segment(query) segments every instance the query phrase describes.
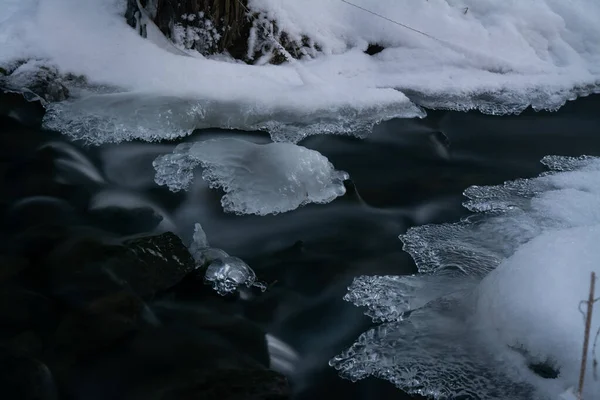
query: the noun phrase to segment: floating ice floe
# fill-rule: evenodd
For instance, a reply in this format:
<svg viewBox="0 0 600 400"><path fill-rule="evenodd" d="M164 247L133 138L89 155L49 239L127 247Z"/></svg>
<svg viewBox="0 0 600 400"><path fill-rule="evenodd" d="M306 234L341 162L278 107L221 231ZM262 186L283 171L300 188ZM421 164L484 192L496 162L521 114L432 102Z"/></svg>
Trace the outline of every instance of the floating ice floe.
<svg viewBox="0 0 600 400"><path fill-rule="evenodd" d="M350 176L345 172L336 170L326 158L316 151L289 143L279 143L257 144L237 139L213 139L200 142L179 145L174 152L157 158L154 162L157 184L168 186L171 190L176 191L188 188L192 181L194 168L200 165L204 168L202 176L212 187L222 189L225 193L221 201L224 210L238 214L254 214L258 215L275 214L290 211L309 203L329 203L346 192L343 183Z"/></svg>
<svg viewBox="0 0 600 400"><path fill-rule="evenodd" d="M478 213L456 224L431 225L412 228L401 237L405 248L414 258L420 273L412 276L377 276L356 278L345 298L357 305L367 307L367 314L384 323L360 336L356 343L330 362L344 377L354 380L374 376L389 380L404 391L441 399L464 398L494 400L555 400L566 397L578 383L583 348L584 324L579 305L588 298L592 272L600 272L600 159L589 157L545 157L542 162L552 170L536 178L518 180L498 186L469 188L465 193L469 198L465 206ZM590 343L584 398L594 398L600 391L596 362L600 359L598 351ZM600 312L592 317L592 338L600 328Z"/></svg>

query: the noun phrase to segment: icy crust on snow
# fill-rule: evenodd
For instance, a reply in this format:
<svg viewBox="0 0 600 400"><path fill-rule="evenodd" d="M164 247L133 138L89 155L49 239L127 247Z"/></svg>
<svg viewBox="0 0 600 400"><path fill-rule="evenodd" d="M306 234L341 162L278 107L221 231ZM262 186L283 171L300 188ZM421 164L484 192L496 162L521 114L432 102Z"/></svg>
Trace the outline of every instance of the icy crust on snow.
<svg viewBox="0 0 600 400"><path fill-rule="evenodd" d="M336 170L326 157L315 151L289 143L279 143L257 144L237 139L213 139L191 144L184 144L177 146L173 153L158 157L153 163L156 170L156 182L160 185L165 185L175 192L189 187L193 179L194 168L201 164L203 168L202 178L213 188L221 188L225 193L220 202L226 212L261 215L274 214L290 211L309 203L329 203L346 192L343 182L350 176L345 172Z"/></svg>
<svg viewBox="0 0 600 400"><path fill-rule="evenodd" d="M600 272L600 158L547 156L541 161L551 170L535 178L508 182L503 185L471 187L464 192L469 199L465 204L476 214L456 224L431 225L412 228L400 238L418 266L419 274L411 276L361 276L354 280L344 299L367 309L366 314L383 324L363 334L353 346L329 362L346 378L356 380L371 376L387 379L405 391L441 399L463 398L505 400L557 400L559 395L577 386L584 328L579 306L588 296L591 271ZM584 398L600 393L600 381L588 373ZM533 372L536 366L545 366L556 373L558 377L544 378ZM590 345L588 371L593 371L593 359L600 359L600 354L593 354ZM593 317L592 334L600 328L600 312Z"/></svg>
<svg viewBox="0 0 600 400"><path fill-rule="evenodd" d="M187 136L195 129L214 128L256 130L269 132L273 141L296 143L309 136L319 134L339 134L365 137L371 132L374 125L384 120L407 117L423 117L425 113L406 99L401 93L391 89L364 89L359 95L349 88L343 91L325 86L299 87L293 91L274 93L267 99L257 94L257 98L237 98L232 96L233 100L201 99L193 95L188 96L151 93L113 93L88 95L84 98L49 104L43 123L45 128L59 131L76 139L81 139L91 144L115 143L137 139L148 141L155 141Z"/></svg>

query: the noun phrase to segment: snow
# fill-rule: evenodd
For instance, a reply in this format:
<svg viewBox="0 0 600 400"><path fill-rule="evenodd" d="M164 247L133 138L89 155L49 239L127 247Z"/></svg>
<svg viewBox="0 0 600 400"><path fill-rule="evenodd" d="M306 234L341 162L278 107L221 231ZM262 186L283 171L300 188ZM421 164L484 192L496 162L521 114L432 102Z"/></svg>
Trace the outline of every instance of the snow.
<svg viewBox="0 0 600 400"><path fill-rule="evenodd" d="M237 139L226 138L206 140L192 144L183 144L178 146L173 153L159 157L154 162L157 183L168 187L174 191L188 188L193 178L193 170L200 163L204 169L202 176L213 188L222 188L225 193L221 201L224 211L239 214L253 214L260 215L275 214L290 211L309 203L329 203L346 192L343 181L348 179L348 174L343 171L337 171L329 161L317 151L289 143L277 143L259 144Z"/></svg>
<svg viewBox="0 0 600 400"><path fill-rule="evenodd" d="M93 143L116 142L135 139L152 140L185 136L195 128L216 127L267 130L275 140L296 142L310 135L321 133L367 135L374 124L393 117L423 117L423 113L404 94L422 106L458 109L478 108L491 113L519 112L530 104L537 108L557 109L568 99L598 91L600 68L600 3L594 0L533 0L526 2L491 0L431 0L427 1L355 0L356 4L409 27L402 26L338 0L250 0L249 7L270 17L293 39L308 37L313 48L302 61L278 66L255 66L185 55L161 39L158 31L151 26L149 39L142 38L124 22L124 0L6 0L0 12L0 66L23 58L57 67L60 72L86 76L92 88L105 87L50 106L46 126ZM369 43L377 43L387 48L373 57L362 53ZM323 52L311 51L318 46Z"/></svg>
<svg viewBox="0 0 600 400"><path fill-rule="evenodd" d="M152 140L189 134L194 128L213 127L264 129L274 131L274 139L296 141L315 132L343 133L369 131L373 124L388 118L423 116L422 112L401 93L393 89L362 85L305 85L295 67L255 66L175 55L140 37L125 23L121 1L40 0L35 13L29 19L34 28L18 21L9 22L1 31L25 30L25 34L17 38L31 54L56 66L62 71L86 76L90 84L115 88L119 93L99 93L50 107L46 126L95 143L110 141L115 142L137 138ZM26 2L22 6L14 5L20 12L32 6L33 2ZM297 126L295 134L284 131L287 125ZM14 53L2 51L4 58L11 58Z"/></svg>
<svg viewBox="0 0 600 400"><path fill-rule="evenodd" d="M488 0L371 1L353 0L355 4L424 33L419 33L385 20L338 0L308 0L301 3L291 0L250 0L251 7L268 12L285 31L298 38L308 34L328 53L336 56L310 61L308 68L321 76L332 70L339 72L340 78L360 82L370 82L380 87L396 87L426 106L459 109L478 108L494 113L521 111L528 103L540 108L557 109L565 100L575 96L573 89L577 87L585 94L587 85L598 85L600 48L600 30L595 22L600 14L600 4L593 0L572 1L567 4L560 0L537 0L525 2ZM366 48L369 43L377 43L388 48L374 57L369 57L355 50Z"/></svg>
<svg viewBox="0 0 600 400"><path fill-rule="evenodd" d="M507 345L526 349L529 359L541 362L548 360L560 368L560 380L567 383L565 389L578 383L584 332L583 318L579 311L580 303L586 299L590 289L591 271L600 272L600 225L590 227L586 226L544 233L523 246L518 251L484 279L478 288L477 317L485 331L496 333L494 340ZM600 393L600 382L592 377L592 355L591 350L588 362L588 398L593 398L592 393ZM591 333L593 338L600 327L600 313L596 312L593 316ZM600 204L597 197L596 206Z"/></svg>
<svg viewBox="0 0 600 400"><path fill-rule="evenodd" d="M513 181L498 186L472 187L464 191L469 200L464 204L475 213L459 223L414 227L401 237L405 248L414 258L420 273L413 276L377 276L356 278L345 298L357 305L367 307L367 314L383 324L363 334L352 347L332 360L331 364L345 377L354 380L373 375L390 381L407 392L425 395L438 399L475 394L481 399L554 400L567 397L577 387L585 327L579 305L588 298L592 271L600 274L600 178L600 158L548 156L541 161L552 170L536 178ZM600 381L593 377L593 360L600 357L590 344L584 398L593 398L600 390ZM559 373L555 378L542 378L530 369L530 365L545 365ZM592 339L600 328L600 313L596 311L592 320Z"/></svg>

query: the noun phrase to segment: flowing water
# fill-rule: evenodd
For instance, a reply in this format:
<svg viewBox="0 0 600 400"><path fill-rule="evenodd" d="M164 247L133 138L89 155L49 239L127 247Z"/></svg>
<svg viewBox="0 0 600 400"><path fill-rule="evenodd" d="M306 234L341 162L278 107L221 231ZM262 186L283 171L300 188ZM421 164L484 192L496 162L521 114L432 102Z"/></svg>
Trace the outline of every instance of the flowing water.
<svg viewBox="0 0 600 400"><path fill-rule="evenodd" d="M239 313L261 325L271 336L271 365L290 377L297 400L336 397L348 399L407 398L389 383L372 378L354 383L339 378L327 361L350 345L373 324L363 311L342 300L353 278L362 275L402 275L417 272L414 263L397 238L411 226L456 221L469 213L462 205L462 192L471 185L492 185L522 177L534 177L545 170L539 160L546 155L600 155L599 95L578 99L554 113L529 111L517 116L489 116L474 112L428 111L427 118L394 120L378 125L367 139L333 136L310 137L299 144L324 154L337 169L348 172L352 181L346 183L347 194L326 205L308 205L287 213L263 216L239 216L222 212L219 192L209 189L198 175L190 191L174 193L154 182L153 160L160 154L170 153L178 142L151 143L136 142L88 147L70 141L56 133L40 130L41 108L12 95L3 95L0 102L1 123L2 199L4 221L0 239L3 244L15 229L33 220L97 226L125 235L153 231L171 230L189 242L196 222L201 223L211 244L245 260L270 288L263 294L252 293L239 300ZM189 142L209 137L233 137L261 143L269 142L268 135L254 132L203 130L184 140ZM99 210L112 210L111 218L97 218Z"/></svg>

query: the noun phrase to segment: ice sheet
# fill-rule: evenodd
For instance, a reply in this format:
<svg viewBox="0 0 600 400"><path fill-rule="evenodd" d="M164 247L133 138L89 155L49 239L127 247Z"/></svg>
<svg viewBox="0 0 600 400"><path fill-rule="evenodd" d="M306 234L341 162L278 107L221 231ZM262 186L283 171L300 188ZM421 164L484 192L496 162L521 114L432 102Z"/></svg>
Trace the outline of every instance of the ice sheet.
<svg viewBox="0 0 600 400"><path fill-rule="evenodd" d="M464 204L476 214L456 224L430 225L412 228L401 237L405 248L414 259L421 274L411 276L380 276L356 278L345 299L368 309L366 313L378 321L390 321L362 335L352 347L330 362L343 376L355 380L371 375L387 379L406 391L444 399L457 397L503 400L527 399L556 400L558 396L577 386L583 346L584 326L579 304L588 298L592 270L600 277L600 165L600 158L549 156L541 161L552 170L536 178L508 182L503 185L471 187L464 192L469 200ZM600 354L590 344L584 398L600 393L600 382L594 369L594 362L600 360ZM600 328L600 314L597 306L591 325L592 339Z"/></svg>

